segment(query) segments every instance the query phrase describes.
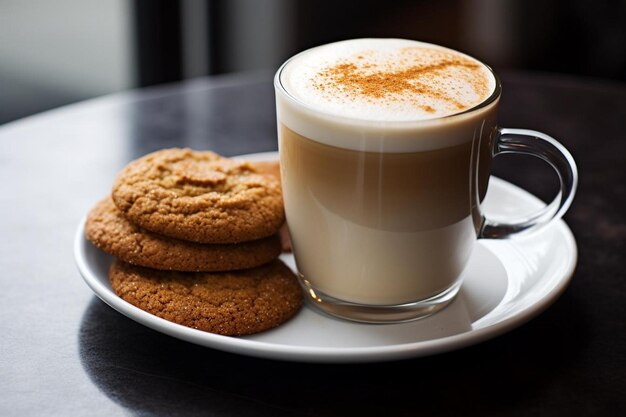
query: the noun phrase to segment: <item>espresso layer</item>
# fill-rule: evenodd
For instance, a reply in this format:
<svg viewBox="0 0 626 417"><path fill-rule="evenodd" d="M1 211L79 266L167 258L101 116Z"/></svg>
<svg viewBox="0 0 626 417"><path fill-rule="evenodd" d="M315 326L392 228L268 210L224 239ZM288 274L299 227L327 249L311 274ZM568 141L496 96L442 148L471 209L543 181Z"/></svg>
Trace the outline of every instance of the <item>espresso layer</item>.
<svg viewBox="0 0 626 417"><path fill-rule="evenodd" d="M365 227L387 231L408 232L421 231L444 227L457 222L470 215L478 194L482 197L486 192L490 161L488 136L479 144L479 139L448 148L422 152L406 153L387 153L361 152L325 145L302 136L283 125L279 125L283 168L289 175L284 178L286 188L295 190L293 194L286 193L288 199L292 195L302 195L305 189L310 202L339 217ZM481 169L475 183L468 181L469 172L476 171L479 164ZM310 210L305 206L301 210Z"/></svg>

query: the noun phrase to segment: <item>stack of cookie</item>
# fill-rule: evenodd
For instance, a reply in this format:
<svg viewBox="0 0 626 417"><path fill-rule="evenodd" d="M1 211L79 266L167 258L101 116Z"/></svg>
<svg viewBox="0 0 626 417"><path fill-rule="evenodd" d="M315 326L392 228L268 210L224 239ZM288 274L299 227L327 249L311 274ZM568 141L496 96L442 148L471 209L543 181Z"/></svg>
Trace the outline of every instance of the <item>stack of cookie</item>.
<svg viewBox="0 0 626 417"><path fill-rule="evenodd" d="M284 222L282 195L275 164L255 165L222 157L212 152L199 152L186 149L167 149L150 154L132 162L120 172L114 184L112 194L97 204L88 215L85 227L87 237L95 246L117 258L111 266L109 275L112 288L121 298L150 313L179 324L223 335L240 335L258 332L277 326L292 317L302 305L302 294L294 274L277 258L281 252L281 243L278 233Z"/></svg>

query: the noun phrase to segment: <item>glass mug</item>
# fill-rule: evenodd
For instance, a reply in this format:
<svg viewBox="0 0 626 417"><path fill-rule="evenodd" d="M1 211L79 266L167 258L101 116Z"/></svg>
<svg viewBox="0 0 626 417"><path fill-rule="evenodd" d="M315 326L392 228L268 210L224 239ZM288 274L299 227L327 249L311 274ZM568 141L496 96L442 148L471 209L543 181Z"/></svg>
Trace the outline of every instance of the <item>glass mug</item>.
<svg viewBox="0 0 626 417"><path fill-rule="evenodd" d="M373 323L394 323L425 317L442 309L452 301L462 285L462 273L467 265L477 239L503 239L524 231L537 229L562 216L572 202L577 184L577 168L569 152L552 137L532 130L500 128L496 121L501 88L498 78L488 66L459 52L415 41L375 39L357 39L317 47L294 56L281 66L274 79L276 98L280 161L285 209L298 275L309 301L327 314L350 320ZM491 78L490 90L484 99L468 108L442 116L401 120L386 120L384 108L379 115L365 103L362 117L357 110L347 116L341 103L324 106L297 90L304 79L293 74L310 72L307 68L321 60L343 54L354 59L363 58L353 46L366 45L369 50L396 45L430 49L452 62L458 56L472 68L483 71ZM505 223L492 221L482 213L481 203L486 195L492 159L503 153L527 154L541 158L553 167L560 179L560 191L554 201L534 215ZM331 88L355 75L349 61L339 60L337 75L327 87ZM382 97L397 91L397 86L383 82L377 94ZM414 85L423 81L423 71L412 71ZM357 95L362 93L364 85L358 85ZM439 72L440 63L430 67ZM421 106L428 111L435 110L430 106ZM328 76L329 69L317 76ZM393 80L394 72L384 79ZM319 94L327 94L325 86Z"/></svg>

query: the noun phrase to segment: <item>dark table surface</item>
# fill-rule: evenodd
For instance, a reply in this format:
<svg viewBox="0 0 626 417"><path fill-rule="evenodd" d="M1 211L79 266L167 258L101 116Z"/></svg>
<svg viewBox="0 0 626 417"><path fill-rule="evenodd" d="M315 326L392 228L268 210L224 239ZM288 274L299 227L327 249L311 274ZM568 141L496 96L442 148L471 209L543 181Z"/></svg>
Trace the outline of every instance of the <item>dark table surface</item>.
<svg viewBox="0 0 626 417"><path fill-rule="evenodd" d="M81 415L97 416L128 415L296 416L343 415L546 415L597 416L626 415L626 187L626 86L597 81L528 74L504 74L500 122L502 126L534 128L555 136L570 149L579 165L581 179L577 197L565 220L575 234L579 249L578 267L567 290L547 311L514 331L473 347L429 357L387 363L338 365L292 363L245 357L197 346L157 333L117 313L95 297L82 280L74 264L72 246L75 229L86 211L109 190L115 173L134 158L159 148L179 146L214 150L226 156L277 149L273 92L270 73L221 77L115 95L58 109L0 127L0 309L0 416ZM496 164L496 174L526 187L546 200L556 189L553 174L539 162L523 158L504 158Z"/></svg>

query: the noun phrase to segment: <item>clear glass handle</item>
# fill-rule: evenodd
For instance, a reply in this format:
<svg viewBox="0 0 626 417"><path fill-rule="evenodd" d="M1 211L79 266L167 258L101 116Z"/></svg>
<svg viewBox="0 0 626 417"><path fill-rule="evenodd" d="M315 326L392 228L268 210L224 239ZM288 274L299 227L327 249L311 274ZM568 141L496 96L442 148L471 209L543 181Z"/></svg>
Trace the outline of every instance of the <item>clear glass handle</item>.
<svg viewBox="0 0 626 417"><path fill-rule="evenodd" d="M507 222L496 222L485 218L478 238L502 239L526 230L535 229L548 224L551 220L560 218L567 210L571 204L575 193L578 181L578 174L576 165L570 153L558 142L550 136L533 130L500 128L499 133L494 145L494 157L501 154L512 153L530 155L541 158L553 167L559 177L560 185L560 191L552 202L538 212L526 217Z"/></svg>

